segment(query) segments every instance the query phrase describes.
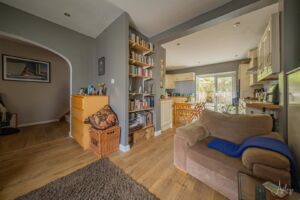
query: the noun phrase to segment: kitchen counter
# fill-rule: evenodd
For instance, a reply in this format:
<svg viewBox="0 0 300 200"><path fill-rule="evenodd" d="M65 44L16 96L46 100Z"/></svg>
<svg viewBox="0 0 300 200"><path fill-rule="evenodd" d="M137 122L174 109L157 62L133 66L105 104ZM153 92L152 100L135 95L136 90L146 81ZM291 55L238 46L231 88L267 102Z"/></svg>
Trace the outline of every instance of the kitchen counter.
<svg viewBox="0 0 300 200"><path fill-rule="evenodd" d="M193 96L168 96L168 99L170 99L174 101L174 103L177 102L184 102L188 101L189 98L190 100L190 102L195 102L195 97Z"/></svg>
<svg viewBox="0 0 300 200"><path fill-rule="evenodd" d="M279 105L276 105L272 103L263 102L253 101L248 101L250 102L246 102L246 107L260 109L278 110L281 108Z"/></svg>

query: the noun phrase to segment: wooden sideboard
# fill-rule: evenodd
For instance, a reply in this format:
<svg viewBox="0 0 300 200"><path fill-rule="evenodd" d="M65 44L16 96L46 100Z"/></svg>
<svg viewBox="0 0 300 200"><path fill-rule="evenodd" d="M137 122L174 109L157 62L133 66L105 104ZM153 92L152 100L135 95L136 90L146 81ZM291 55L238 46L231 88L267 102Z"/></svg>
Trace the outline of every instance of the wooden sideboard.
<svg viewBox="0 0 300 200"><path fill-rule="evenodd" d="M73 95L72 98L72 109L71 113L72 119L72 129L71 127L73 139L74 138L83 148L83 149L87 149L89 146L90 141L89 132L89 126L88 124L84 124L84 120L89 116L93 114L103 107L108 104L108 96L89 96Z"/></svg>

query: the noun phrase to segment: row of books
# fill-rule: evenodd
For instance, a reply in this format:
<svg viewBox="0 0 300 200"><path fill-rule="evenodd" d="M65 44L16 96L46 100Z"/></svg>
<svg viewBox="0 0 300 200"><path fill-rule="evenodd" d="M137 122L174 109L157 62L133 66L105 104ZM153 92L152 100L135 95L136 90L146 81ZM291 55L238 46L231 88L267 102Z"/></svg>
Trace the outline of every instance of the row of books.
<svg viewBox="0 0 300 200"><path fill-rule="evenodd" d="M148 77L152 77L152 70L150 69L143 69L143 68L132 65L130 67L130 74L141 76Z"/></svg>
<svg viewBox="0 0 300 200"><path fill-rule="evenodd" d="M132 50L131 52L130 50L130 59L131 59L147 64L153 66L154 64L154 59L150 56L146 56L140 53L138 53Z"/></svg>
<svg viewBox="0 0 300 200"><path fill-rule="evenodd" d="M154 113L146 111L148 112L134 113L133 112L130 116L129 121L129 127L132 128L139 126L141 126L141 124L144 128L145 127L153 125L153 114Z"/></svg>
<svg viewBox="0 0 300 200"><path fill-rule="evenodd" d="M154 106L154 97L150 96L152 97L146 97L143 99L136 99L130 100L129 105L129 110L131 111L135 111L147 109L155 107Z"/></svg>
<svg viewBox="0 0 300 200"><path fill-rule="evenodd" d="M154 46L153 43L149 42L148 42L143 39L138 35L134 33L131 30L129 33L129 40L142 46L152 51L154 50Z"/></svg>

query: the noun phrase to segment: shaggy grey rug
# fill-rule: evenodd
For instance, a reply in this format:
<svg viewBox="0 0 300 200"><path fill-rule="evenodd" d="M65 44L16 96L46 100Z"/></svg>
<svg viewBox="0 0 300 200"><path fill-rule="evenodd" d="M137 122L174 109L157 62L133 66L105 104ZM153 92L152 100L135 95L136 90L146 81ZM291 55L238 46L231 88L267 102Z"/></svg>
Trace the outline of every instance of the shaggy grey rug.
<svg viewBox="0 0 300 200"><path fill-rule="evenodd" d="M88 200L115 200L119 199L126 200L157 200L158 198L149 192L146 188L139 184L111 162L108 158L106 158L95 162L71 174L54 181L42 187L22 196L17 198L17 200Z"/></svg>

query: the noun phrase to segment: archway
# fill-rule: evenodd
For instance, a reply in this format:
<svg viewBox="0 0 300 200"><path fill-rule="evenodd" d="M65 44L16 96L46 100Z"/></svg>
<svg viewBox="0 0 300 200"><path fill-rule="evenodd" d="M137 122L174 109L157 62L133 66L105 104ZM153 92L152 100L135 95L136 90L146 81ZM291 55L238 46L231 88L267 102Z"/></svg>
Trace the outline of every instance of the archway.
<svg viewBox="0 0 300 200"><path fill-rule="evenodd" d="M37 115L37 111L34 112L26 111L31 114L24 115L23 113L19 124L25 126L32 125L36 125L42 122L49 123L53 118L53 114L56 113L54 120L60 118L57 113L61 111L60 116L71 108L71 104L70 95L72 91L72 66L70 61L65 56L54 50L38 43L15 35L0 32L0 36L2 43L2 49L1 54L4 61L7 55L14 56L21 58L25 53L25 58L43 61L42 59L38 59L41 55L39 54L46 54L46 57L50 55L49 66L49 73L52 77L50 83L52 84L27 82L5 81L4 76L2 82L2 92L8 94L7 103L13 105L12 101L13 97L16 99L16 93L28 91L28 88L33 87L33 91L36 90L34 94L45 92L40 88L48 88L44 90L50 99L54 100L59 104L53 105L49 104L49 107L53 108L54 107L56 111L48 110L43 113L49 113L50 121L42 117L36 116L35 119L27 120L28 115ZM22 101L18 100L14 101L14 105L20 102L20 106L12 107L15 111L19 107L24 106L24 102L30 102L27 104L35 104L36 100L31 101L27 99ZM65 123L64 133L64 137L71 137L71 120L69 124ZM5 89L6 85L15 90L11 94L9 89ZM41 98L41 102L48 106L48 102ZM61 107L59 100L64 104L63 109ZM52 88L51 93L48 93L50 88ZM26 52L27 48L30 53ZM23 95L25 99L27 95ZM39 99L42 95L38 95ZM37 106L37 109L42 107ZM21 47L20 50L16 48ZM31 98L34 99L35 95ZM2 69L4 70L4 64ZM29 123L31 122L37 122L35 123Z"/></svg>

